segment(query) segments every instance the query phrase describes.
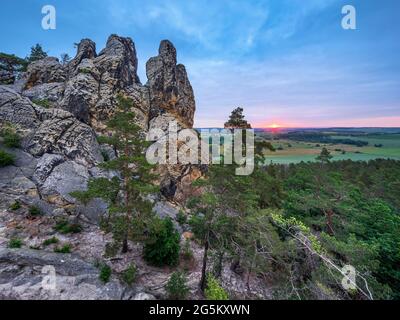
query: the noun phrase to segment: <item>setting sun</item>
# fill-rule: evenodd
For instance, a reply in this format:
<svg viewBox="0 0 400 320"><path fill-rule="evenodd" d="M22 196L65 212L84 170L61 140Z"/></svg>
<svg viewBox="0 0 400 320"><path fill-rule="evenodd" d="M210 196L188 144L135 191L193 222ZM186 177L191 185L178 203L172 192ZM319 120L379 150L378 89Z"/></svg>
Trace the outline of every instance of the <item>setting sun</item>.
<svg viewBox="0 0 400 320"><path fill-rule="evenodd" d="M276 129L281 127L281 126L275 123L272 124L268 127L271 128Z"/></svg>

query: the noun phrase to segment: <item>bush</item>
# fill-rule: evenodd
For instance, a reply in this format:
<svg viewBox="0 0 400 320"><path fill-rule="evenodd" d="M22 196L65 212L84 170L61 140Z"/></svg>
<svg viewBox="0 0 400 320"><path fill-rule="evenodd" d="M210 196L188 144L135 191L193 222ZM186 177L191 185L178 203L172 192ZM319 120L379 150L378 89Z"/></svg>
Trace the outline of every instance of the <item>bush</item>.
<svg viewBox="0 0 400 320"><path fill-rule="evenodd" d="M19 201L15 201L14 203L10 205L10 210L15 211L21 208L21 203L20 205Z"/></svg>
<svg viewBox="0 0 400 320"><path fill-rule="evenodd" d="M8 244L9 249L10 248L21 248L21 247L23 244L22 240L18 238L11 238Z"/></svg>
<svg viewBox="0 0 400 320"><path fill-rule="evenodd" d="M15 160L15 156L2 150L0 150L0 167L3 167L14 164Z"/></svg>
<svg viewBox="0 0 400 320"><path fill-rule="evenodd" d="M156 217L155 220L150 229L148 242L147 240L144 247L144 257L146 261L153 265L158 266L168 265L173 266L177 264L179 260L180 243L180 237L178 233L174 228L173 224L170 218L166 218L162 220Z"/></svg>
<svg viewBox="0 0 400 320"><path fill-rule="evenodd" d="M192 259L193 257L193 252L190 246L190 240L188 239L186 239L185 242L182 252L182 256L184 260L188 261Z"/></svg>
<svg viewBox="0 0 400 320"><path fill-rule="evenodd" d="M30 216L37 216L42 215L42 213L40 209L36 206L30 206L29 208L29 212Z"/></svg>
<svg viewBox="0 0 400 320"><path fill-rule="evenodd" d="M74 233L78 233L82 231L82 227L78 224L74 223L70 223L65 219L61 219L63 220L58 221L55 226L54 229L59 232L63 234Z"/></svg>
<svg viewBox="0 0 400 320"><path fill-rule="evenodd" d="M174 300L182 300L186 299L189 292L189 289L186 284L187 280L185 274L182 272L177 271L172 274L166 286L166 290L168 294L168 298Z"/></svg>
<svg viewBox="0 0 400 320"><path fill-rule="evenodd" d="M44 240L42 244L45 246L52 245L50 244L55 244L59 242L59 239L55 237L54 237Z"/></svg>
<svg viewBox="0 0 400 320"><path fill-rule="evenodd" d="M11 129L4 129L1 133L1 134L3 138L3 143L6 147L11 148L16 148L20 147L20 140L21 140L19 135Z"/></svg>
<svg viewBox="0 0 400 320"><path fill-rule="evenodd" d="M135 282L137 273L137 267L133 264L131 264L127 269L123 271L122 275L122 279L127 285L131 285Z"/></svg>
<svg viewBox="0 0 400 320"><path fill-rule="evenodd" d="M57 253L70 253L71 251L71 246L70 244L66 244L61 247L58 247L54 248L54 252Z"/></svg>
<svg viewBox="0 0 400 320"><path fill-rule="evenodd" d="M106 264L104 263L100 265L100 269L99 278L103 283L107 283L109 280L111 276L112 271L110 267Z"/></svg>
<svg viewBox="0 0 400 320"><path fill-rule="evenodd" d="M50 103L48 99L33 99L32 102L37 105L47 109L50 108Z"/></svg>
<svg viewBox="0 0 400 320"><path fill-rule="evenodd" d="M181 210L180 209L176 217L177 218L177 222L181 225L185 224L187 221L187 215Z"/></svg>
<svg viewBox="0 0 400 320"><path fill-rule="evenodd" d="M229 300L229 298L228 294L220 285L215 277L214 278L211 274L207 274L207 286L204 293L207 300Z"/></svg>

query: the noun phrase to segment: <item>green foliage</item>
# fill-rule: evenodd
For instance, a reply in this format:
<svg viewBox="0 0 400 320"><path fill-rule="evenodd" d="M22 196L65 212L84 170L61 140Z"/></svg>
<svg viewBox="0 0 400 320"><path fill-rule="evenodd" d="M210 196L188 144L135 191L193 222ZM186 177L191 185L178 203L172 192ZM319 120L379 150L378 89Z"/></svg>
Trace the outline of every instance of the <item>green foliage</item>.
<svg viewBox="0 0 400 320"><path fill-rule="evenodd" d="M190 240L188 239L186 239L184 245L182 249L182 256L184 260L189 261L193 258L193 252L190 245Z"/></svg>
<svg viewBox="0 0 400 320"><path fill-rule="evenodd" d="M171 219L167 218L163 219L155 218L150 228L149 235L143 250L145 260L151 264L157 266L161 266L165 265L174 266L179 262L180 241L179 233L175 230Z"/></svg>
<svg viewBox="0 0 400 320"><path fill-rule="evenodd" d="M21 139L14 127L8 124L4 125L2 125L2 127L0 131L0 135L3 139L3 143L6 147L11 148L16 148L20 147L20 143Z"/></svg>
<svg viewBox="0 0 400 320"><path fill-rule="evenodd" d="M181 225L184 225L187 221L187 215L181 210L180 209L176 217L177 222Z"/></svg>
<svg viewBox="0 0 400 320"><path fill-rule="evenodd" d="M319 156L316 159L321 162L323 163L327 163L331 160L333 156L331 154L327 149L328 148L323 147L321 152Z"/></svg>
<svg viewBox="0 0 400 320"><path fill-rule="evenodd" d="M232 128L247 129L251 128L251 125L246 121L244 116L243 113L243 108L237 107L239 108L234 109L231 114L228 121L224 124L225 129L226 128Z"/></svg>
<svg viewBox="0 0 400 320"><path fill-rule="evenodd" d="M33 205L29 207L29 215L35 217L33 216L37 216L42 215L42 213L39 207L38 207L34 205Z"/></svg>
<svg viewBox="0 0 400 320"><path fill-rule="evenodd" d="M51 238L44 240L42 244L44 246L48 246L52 244L56 244L59 243L59 239L55 237L51 237Z"/></svg>
<svg viewBox="0 0 400 320"><path fill-rule="evenodd" d="M90 74L91 73L90 69L84 68L80 68L79 71L79 73L86 74Z"/></svg>
<svg viewBox="0 0 400 320"><path fill-rule="evenodd" d="M55 247L54 250L55 253L60 253L64 254L71 253L71 245L69 244L65 244L61 247Z"/></svg>
<svg viewBox="0 0 400 320"><path fill-rule="evenodd" d="M146 231L151 223L154 215L152 211L152 203L145 196L158 190L151 182L156 178L152 172L153 166L148 163L145 157L145 152L149 144L145 141L143 129L137 124L137 116L131 111L134 106L133 100L120 95L117 97L118 107L112 118L107 123L107 129L113 134L98 137L99 143L104 143L113 147L117 154L117 158L104 162L101 166L107 170L117 171L121 174L110 179L105 178L91 179L88 184L88 189L85 195L79 195L86 198L99 197L107 201L110 215L103 223L107 230L112 232L114 240L122 245L122 252L128 252L128 240L141 241L146 240Z"/></svg>
<svg viewBox="0 0 400 320"><path fill-rule="evenodd" d="M65 219L60 219L56 224L54 227L55 230L63 234L74 233L78 233L82 231L82 226L76 223L71 223L69 222Z"/></svg>
<svg viewBox="0 0 400 320"><path fill-rule="evenodd" d="M130 266L122 272L122 279L126 284L130 286L135 282L137 274L137 269L136 265L132 263L132 264L128 265Z"/></svg>
<svg viewBox="0 0 400 320"><path fill-rule="evenodd" d="M229 300L229 296L227 292L223 289L216 279L210 274L208 274L207 277L207 286L204 293L207 300Z"/></svg>
<svg viewBox="0 0 400 320"><path fill-rule="evenodd" d="M185 275L183 272L175 271L170 277L166 286L166 290L168 295L168 298L172 300L185 300L187 297L189 292L189 288L187 286L187 280Z"/></svg>
<svg viewBox="0 0 400 320"><path fill-rule="evenodd" d="M15 211L21 208L21 205L19 201L17 200L10 205L10 210Z"/></svg>
<svg viewBox="0 0 400 320"><path fill-rule="evenodd" d="M52 106L51 105L48 99L33 99L32 102L37 105L42 107L48 109Z"/></svg>
<svg viewBox="0 0 400 320"><path fill-rule="evenodd" d="M21 247L23 244L22 240L18 238L11 238L8 244L8 247L11 248L21 248Z"/></svg>
<svg viewBox="0 0 400 320"><path fill-rule="evenodd" d="M111 267L104 263L101 263L99 269L100 269L99 274L99 279L104 283L105 283L109 282L112 272L112 271Z"/></svg>
<svg viewBox="0 0 400 320"><path fill-rule="evenodd" d="M62 53L60 56L60 63L64 66L65 66L71 61L71 57L66 53Z"/></svg>
<svg viewBox="0 0 400 320"><path fill-rule="evenodd" d="M47 53L45 52L40 44L36 44L35 46L31 47L31 52L29 56L25 59L28 60L30 62L36 61L44 58L47 57Z"/></svg>
<svg viewBox="0 0 400 320"><path fill-rule="evenodd" d="M15 156L12 154L5 152L7 151L1 150L0 151L0 168L3 167L11 165L13 165L15 161Z"/></svg>
<svg viewBox="0 0 400 320"><path fill-rule="evenodd" d="M9 72L13 74L21 72L26 71L27 64L26 60L16 56L13 54L9 54L1 52L0 53L0 70L3 70Z"/></svg>

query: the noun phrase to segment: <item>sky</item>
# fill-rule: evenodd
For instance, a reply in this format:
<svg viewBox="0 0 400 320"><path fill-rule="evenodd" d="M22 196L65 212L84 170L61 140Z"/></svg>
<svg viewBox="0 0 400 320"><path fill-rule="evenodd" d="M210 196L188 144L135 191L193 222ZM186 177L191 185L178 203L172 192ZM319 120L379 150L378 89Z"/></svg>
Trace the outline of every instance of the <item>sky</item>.
<svg viewBox="0 0 400 320"><path fill-rule="evenodd" d="M83 38L89 38L96 42L98 52L103 48L109 35L113 33L134 39L139 61L139 76L143 84L146 80L145 63L152 56L156 55L160 41L168 38L177 48L179 62L185 65L194 90L196 100L195 127L221 127L235 107L243 107L247 118L254 127L267 127L275 124L286 127L400 127L400 1L394 0L216 0L166 0L160 1L112 0L63 0L19 0L3 1L0 13L0 52L12 53L24 57L28 54L32 45L40 43L50 55L59 57L62 52L75 56L74 44ZM341 25L343 5L352 5L356 8L357 30L344 30ZM41 28L42 7L49 4L56 8L56 30L45 30Z"/></svg>

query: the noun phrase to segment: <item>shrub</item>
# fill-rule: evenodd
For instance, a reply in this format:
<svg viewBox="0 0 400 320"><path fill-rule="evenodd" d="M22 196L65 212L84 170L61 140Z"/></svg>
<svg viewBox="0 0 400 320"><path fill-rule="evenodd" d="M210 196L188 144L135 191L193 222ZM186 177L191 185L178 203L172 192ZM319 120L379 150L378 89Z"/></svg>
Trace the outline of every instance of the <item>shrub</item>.
<svg viewBox="0 0 400 320"><path fill-rule="evenodd" d="M2 130L1 134L3 138L3 143L6 147L11 148L16 148L20 147L20 141L21 139L19 135L12 129L7 128L7 129Z"/></svg>
<svg viewBox="0 0 400 320"><path fill-rule="evenodd" d="M38 216L42 214L41 210L36 206L32 205L34 206L30 206L29 208L29 212L30 216Z"/></svg>
<svg viewBox="0 0 400 320"><path fill-rule="evenodd" d="M65 244L61 247L55 247L54 250L55 253L70 253L71 251L71 245L69 244Z"/></svg>
<svg viewBox="0 0 400 320"><path fill-rule="evenodd" d="M88 74L92 73L91 72L90 69L86 68L81 68L80 70L79 68L79 73Z"/></svg>
<svg viewBox="0 0 400 320"><path fill-rule="evenodd" d="M0 167L3 167L14 164L15 160L15 156L2 150L0 150Z"/></svg>
<svg viewBox="0 0 400 320"><path fill-rule="evenodd" d="M21 208L21 203L20 205L19 201L15 201L14 203L10 205L10 210L15 211Z"/></svg>
<svg viewBox="0 0 400 320"><path fill-rule="evenodd" d="M82 231L82 227L78 224L74 223L69 223L66 219L62 219L57 222L54 228L57 231L63 234L74 233L78 233Z"/></svg>
<svg viewBox="0 0 400 320"><path fill-rule="evenodd" d="M9 249L10 248L21 248L21 247L23 244L22 240L18 238L11 238L8 244Z"/></svg>
<svg viewBox="0 0 400 320"><path fill-rule="evenodd" d="M168 294L168 298L174 300L182 300L186 299L189 292L189 289L186 284L187 280L185 274L182 272L177 271L172 274L166 286L166 290Z"/></svg>
<svg viewBox="0 0 400 320"><path fill-rule="evenodd" d="M110 267L106 264L104 263L100 265L100 269L99 278L103 283L107 283L109 280L111 276L112 271Z"/></svg>
<svg viewBox="0 0 400 320"><path fill-rule="evenodd" d="M50 103L48 99L33 99L32 102L37 105L47 109L48 108L50 108Z"/></svg>
<svg viewBox="0 0 400 320"><path fill-rule="evenodd" d="M193 257L193 252L190 246L190 240L188 239L186 239L185 242L182 252L182 256L184 260L188 261L192 259Z"/></svg>
<svg viewBox="0 0 400 320"><path fill-rule="evenodd" d="M71 245L69 244L65 244L61 247L58 247L54 248L54 252L59 253L70 253L71 251Z"/></svg>
<svg viewBox="0 0 400 320"><path fill-rule="evenodd" d="M177 218L177 222L181 225L185 224L187 221L187 215L181 210L180 209L176 217Z"/></svg>
<svg viewBox="0 0 400 320"><path fill-rule="evenodd" d="M215 277L214 278L211 274L207 274L207 286L204 293L207 300L228 300L229 298L228 294L220 285Z"/></svg>
<svg viewBox="0 0 400 320"><path fill-rule="evenodd" d="M149 238L144 247L144 257L146 261L153 265L158 266L168 265L173 266L177 264L179 260L180 243L180 237L178 233L174 228L173 224L170 218L166 218L162 220L157 217L154 222L151 226L149 234Z"/></svg>
<svg viewBox="0 0 400 320"><path fill-rule="evenodd" d="M50 244L55 244L59 242L59 239L55 237L54 237L44 240L42 244L45 246L52 245Z"/></svg>
<svg viewBox="0 0 400 320"><path fill-rule="evenodd" d="M123 271L122 275L122 279L127 285L131 285L135 282L137 273L137 268L135 264L131 264L127 269Z"/></svg>

